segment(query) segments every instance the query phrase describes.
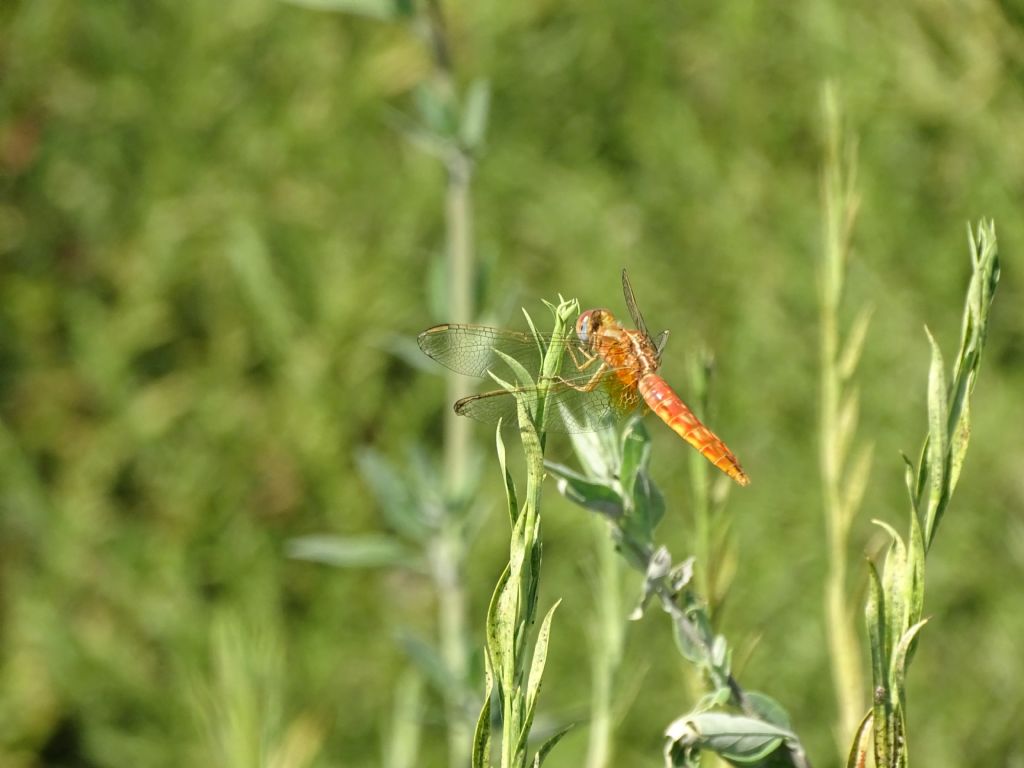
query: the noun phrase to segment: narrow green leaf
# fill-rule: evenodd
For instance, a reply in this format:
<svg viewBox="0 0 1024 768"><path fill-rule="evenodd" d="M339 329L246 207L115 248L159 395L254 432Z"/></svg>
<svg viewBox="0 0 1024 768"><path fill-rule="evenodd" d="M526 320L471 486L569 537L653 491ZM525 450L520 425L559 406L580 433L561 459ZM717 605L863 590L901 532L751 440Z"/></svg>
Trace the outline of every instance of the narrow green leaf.
<svg viewBox="0 0 1024 768"><path fill-rule="evenodd" d="M406 629L398 632L398 642L415 666L440 694L447 695L458 688L458 683L452 676L440 654L434 647L410 630Z"/></svg>
<svg viewBox="0 0 1024 768"><path fill-rule="evenodd" d="M535 754L532 764L533 768L541 768L545 759L550 752L557 744L576 724L570 723L557 731L544 742Z"/></svg>
<svg viewBox="0 0 1024 768"><path fill-rule="evenodd" d="M633 494L633 490L638 474L646 469L650 459L651 443L649 434L639 419L634 418L624 430L622 440L622 463L620 471L620 480L622 484L624 498L630 498Z"/></svg>
<svg viewBox="0 0 1024 768"><path fill-rule="evenodd" d="M875 686L884 685L887 679L888 653L885 630L886 630L884 593L880 576L874 563L868 560L869 573L868 596L865 608L865 614L872 667L872 679Z"/></svg>
<svg viewBox="0 0 1024 768"><path fill-rule="evenodd" d="M839 411L836 424L837 440L837 462L839 466L845 465L849 447L855 434L859 413L859 391L856 387L852 387L843 399Z"/></svg>
<svg viewBox="0 0 1024 768"><path fill-rule="evenodd" d="M873 457L873 444L866 444L860 446L855 454L842 497L843 524L849 525L861 505L870 473Z"/></svg>
<svg viewBox="0 0 1024 768"><path fill-rule="evenodd" d="M514 649L513 644L515 621L515 602L518 596L517 582L512 581L512 563L510 562L501 574L491 598L486 621L487 650L493 672L504 696L508 696L513 681L510 672Z"/></svg>
<svg viewBox="0 0 1024 768"><path fill-rule="evenodd" d="M872 741L873 711L868 710L857 729L850 750L846 764L846 768L866 768L868 756Z"/></svg>
<svg viewBox="0 0 1024 768"><path fill-rule="evenodd" d="M450 140L455 136L457 120L451 100L441 89L429 81L424 81L414 88L413 95L419 117L428 132L444 140Z"/></svg>
<svg viewBox="0 0 1024 768"><path fill-rule="evenodd" d="M727 706L732 696L732 691L727 687L719 687L703 695L698 701L691 713L698 713L708 711L722 707Z"/></svg>
<svg viewBox="0 0 1024 768"><path fill-rule="evenodd" d="M507 468L506 456L506 452L502 436L502 424L500 419L496 429L496 445L499 467L503 477L508 511L511 526L514 527L519 511L514 480Z"/></svg>
<svg viewBox="0 0 1024 768"><path fill-rule="evenodd" d="M968 447L970 436L970 400L965 398L957 423L951 436L950 458L949 495L952 495L957 485Z"/></svg>
<svg viewBox="0 0 1024 768"><path fill-rule="evenodd" d="M645 542L653 541L655 529L665 514L665 504L663 495L647 472L642 472L637 478L633 491L633 508L637 520L642 526Z"/></svg>
<svg viewBox="0 0 1024 768"><path fill-rule="evenodd" d="M346 568L387 567L401 566L418 569L424 568L422 562L398 540L389 536L377 534L367 534L359 536L310 535L289 540L286 545L286 555L292 558Z"/></svg>
<svg viewBox="0 0 1024 768"><path fill-rule="evenodd" d="M838 362L839 375L844 382L849 380L855 372L861 356L874 308L869 305L864 305L860 309L854 319Z"/></svg>
<svg viewBox="0 0 1024 768"><path fill-rule="evenodd" d="M559 493L571 502L612 519L619 519L623 513L622 499L615 490L602 483L586 479L563 465L546 461L545 466L550 473L556 477L556 487Z"/></svg>
<svg viewBox="0 0 1024 768"><path fill-rule="evenodd" d="M915 485L915 509L921 510L921 503L930 475L929 463L930 445L930 440L926 434L925 440L922 446L917 466L917 475Z"/></svg>
<svg viewBox="0 0 1024 768"><path fill-rule="evenodd" d="M784 729L792 731L791 721L787 711L780 703L773 698L763 693L755 691L746 691L745 697L753 712L762 720Z"/></svg>
<svg viewBox="0 0 1024 768"><path fill-rule="evenodd" d="M926 540L931 540L945 492L947 476L947 456L949 441L947 422L948 414L948 387L945 376L944 363L940 349L930 331L925 327L932 350L932 355L928 383L928 419L929 425L928 444L929 494L927 512L924 525Z"/></svg>
<svg viewBox="0 0 1024 768"><path fill-rule="evenodd" d="M614 429L600 429L595 431L573 432L569 435L576 455L589 478L608 482L616 479L620 473L621 459L621 445Z"/></svg>
<svg viewBox="0 0 1024 768"><path fill-rule="evenodd" d="M491 740L491 712L494 678L489 656L485 656L485 691L484 702L477 720L471 753L471 768L489 768L490 764Z"/></svg>
<svg viewBox="0 0 1024 768"><path fill-rule="evenodd" d="M657 549L650 557L647 562L644 580L642 584L641 596L636 607L628 618L635 621L642 617L645 608L651 597L665 578L671 571L672 565L671 556L667 548L663 546Z"/></svg>
<svg viewBox="0 0 1024 768"><path fill-rule="evenodd" d="M361 474L373 493L387 522L395 531L412 540L421 541L431 532L432 527L422 516L420 507L411 494L408 483L397 471L391 462L376 451L368 449L357 451L356 462Z"/></svg>
<svg viewBox="0 0 1024 768"><path fill-rule="evenodd" d="M525 751L527 742L534 718L546 662L552 618L561 601L559 599L549 610L543 620L539 629L532 659L526 696L526 710L517 746L516 751Z"/></svg>
<svg viewBox="0 0 1024 768"><path fill-rule="evenodd" d="M467 91L463 108L460 134L464 146L471 151L477 150L482 143L485 135L490 103L490 87L488 81L481 79L475 79L470 85Z"/></svg>
<svg viewBox="0 0 1024 768"><path fill-rule="evenodd" d="M524 366L519 361L500 350L493 350L506 364L510 368L522 387L532 387L536 386L534 379Z"/></svg>
<svg viewBox="0 0 1024 768"><path fill-rule="evenodd" d="M910 527L907 558L908 594L908 602L907 625L913 624L919 621L923 614L923 610L925 590L925 569L926 545L923 532L916 514L911 508L910 513Z"/></svg>
<svg viewBox="0 0 1024 768"><path fill-rule="evenodd" d="M917 635L926 623L928 619L923 619L907 629L900 639L894 650L889 682L890 698L893 704L898 704L901 708L905 708L906 695L905 684L907 658L910 647Z"/></svg>
<svg viewBox="0 0 1024 768"><path fill-rule="evenodd" d="M884 529L891 537L890 547L885 558L882 576L882 580L885 597L887 626L886 631L886 648L888 653L897 638L901 636L908 625L907 616L909 602L908 585L910 581L908 574L906 545L895 529L882 521L874 520L872 522Z"/></svg>
<svg viewBox="0 0 1024 768"><path fill-rule="evenodd" d="M765 759L782 745L786 740L796 738L791 731L751 717L718 712L704 712L688 716L671 724L666 731L666 737L683 746L691 746L712 751L729 761L749 765ZM679 738L671 739L678 732Z"/></svg>
<svg viewBox="0 0 1024 768"><path fill-rule="evenodd" d="M531 316L524 307L522 311L530 330L532 336L535 342L538 352L540 360L544 360L546 353L541 335L538 331ZM551 305L547 301L543 302L551 309Z"/></svg>
<svg viewBox="0 0 1024 768"><path fill-rule="evenodd" d="M873 562L868 561L869 571L869 592L866 604L866 618L872 667L873 692L874 752L876 766L883 767L889 766L890 749L888 745L890 730L888 725L889 705L888 695L889 643L887 636L887 627L885 597L881 579Z"/></svg>
<svg viewBox="0 0 1024 768"><path fill-rule="evenodd" d="M290 4L311 9L347 13L369 17L381 20L391 20L395 15L396 8L392 0L283 0Z"/></svg>
<svg viewBox="0 0 1024 768"><path fill-rule="evenodd" d="M900 454L904 462L904 478L912 506L915 510L918 506L917 479L918 472L912 461L902 450Z"/></svg>

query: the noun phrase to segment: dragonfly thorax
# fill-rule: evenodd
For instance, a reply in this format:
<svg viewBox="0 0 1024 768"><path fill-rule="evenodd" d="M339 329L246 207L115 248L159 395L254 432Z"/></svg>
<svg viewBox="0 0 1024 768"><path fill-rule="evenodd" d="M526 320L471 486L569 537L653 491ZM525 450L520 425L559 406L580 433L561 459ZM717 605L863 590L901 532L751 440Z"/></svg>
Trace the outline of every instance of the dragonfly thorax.
<svg viewBox="0 0 1024 768"><path fill-rule="evenodd" d="M646 334L640 331L627 329L606 309L592 309L581 313L576 324L576 332L581 342L592 352L613 368L631 370L636 378L655 371L659 366L659 356L657 348Z"/></svg>

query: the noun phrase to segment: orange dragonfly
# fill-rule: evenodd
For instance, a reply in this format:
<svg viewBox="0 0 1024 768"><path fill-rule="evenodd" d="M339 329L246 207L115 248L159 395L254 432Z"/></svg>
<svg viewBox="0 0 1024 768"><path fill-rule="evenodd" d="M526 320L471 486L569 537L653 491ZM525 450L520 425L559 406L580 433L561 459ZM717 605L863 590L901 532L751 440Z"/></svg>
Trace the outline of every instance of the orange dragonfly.
<svg viewBox="0 0 1024 768"><path fill-rule="evenodd" d="M560 338L538 334L540 345L564 347L563 374L548 383L547 428L569 432L589 431L607 428L643 403L708 460L743 487L749 484L749 478L725 443L698 419L657 371L667 332L653 340L638 308L625 269L622 278L625 301L636 329L627 329L606 309L589 309L578 315L575 334ZM427 355L455 372L483 378L503 364L502 354L512 357L531 371L539 370L543 352L534 333L509 331L476 325L444 324L427 329L418 336L418 345ZM502 389L459 399L454 406L456 413L482 421L515 423L517 410L515 400L507 390Z"/></svg>

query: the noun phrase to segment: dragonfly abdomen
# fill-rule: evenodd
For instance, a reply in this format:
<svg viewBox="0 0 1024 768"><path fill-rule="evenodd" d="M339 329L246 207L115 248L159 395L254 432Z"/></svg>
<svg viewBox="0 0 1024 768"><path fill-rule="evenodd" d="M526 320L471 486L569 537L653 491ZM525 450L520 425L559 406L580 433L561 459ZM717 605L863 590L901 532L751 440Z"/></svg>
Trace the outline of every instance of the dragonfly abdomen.
<svg viewBox="0 0 1024 768"><path fill-rule="evenodd" d="M697 450L714 465L742 486L749 485L749 479L736 458L721 439L703 424L664 380L656 374L648 373L640 378L638 388L648 406L675 432Z"/></svg>

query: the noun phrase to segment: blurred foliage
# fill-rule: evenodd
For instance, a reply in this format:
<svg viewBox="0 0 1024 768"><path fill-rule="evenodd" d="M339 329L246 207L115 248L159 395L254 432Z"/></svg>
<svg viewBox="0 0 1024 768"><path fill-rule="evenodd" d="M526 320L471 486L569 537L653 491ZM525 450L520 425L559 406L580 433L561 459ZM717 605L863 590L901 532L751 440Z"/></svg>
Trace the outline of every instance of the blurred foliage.
<svg viewBox="0 0 1024 768"><path fill-rule="evenodd" d="M398 459L416 437L439 437L443 385L385 352L393 333L412 335L433 321L424 292L430 263L443 244L443 170L392 128L392 110L410 111L430 57L403 25L264 0L111 2L8 0L0 6L0 763L9 766L203 765L209 733L189 684L232 644L210 630L225 609L243 626L275 626L285 669L273 690L280 723L317 723L317 765L375 766L405 657L395 637L401 627L429 628L432 596L418 578L400 571L335 571L285 557L287 538L327 530L356 535L383 530L380 513L356 466L366 446ZM617 310L619 269L627 265L649 323L673 330L664 368L669 381L685 382L684 351L705 340L718 359L715 430L737 451L754 484L731 499L738 566L722 621L743 659L756 654L749 683L780 698L819 765L831 754L831 705L820 608L825 552L812 435L817 411L815 260L820 247L821 78L835 79L852 133L858 134L862 204L846 291L876 307L861 366L861 429L877 446L872 482L851 535L858 552L883 547L866 518L904 519L901 449L913 449L923 426L920 380L930 358L923 322L951 349L969 265L962 240L966 221L994 217L1003 255L1002 296L991 320L986 374L975 394L972 449L932 564L926 615L933 616L910 683L915 759L924 765L1005 765L1022 760L1024 594L1024 451L1017 434L1024 419L1024 303L1016 255L1024 242L1024 15L1012 0L873 2L574 3L525 0L446 5L459 76L489 79L491 113L474 189L478 249L493 262L487 296L491 310L563 294ZM584 629L593 598L581 575L593 555L577 509L553 503L548 511L542 603L564 598L548 661L544 704L560 720L581 716L589 693L572 633ZM685 708L685 673L659 623L630 627L623 665L648 676L617 732L619 766L656 761L666 715ZM685 450L667 430L654 429L653 471L670 503L663 529L673 552L687 552ZM493 523L477 543L469 575L475 637L481 638L486 599L504 561L504 530L496 503ZM441 764L444 738L427 705L420 764ZM587 740L579 728L552 755L550 765L579 765ZM864 590L864 574L853 569L851 590Z"/></svg>

